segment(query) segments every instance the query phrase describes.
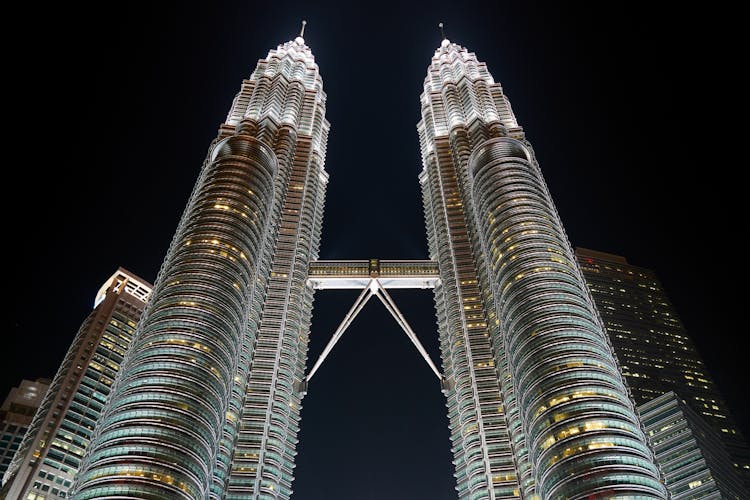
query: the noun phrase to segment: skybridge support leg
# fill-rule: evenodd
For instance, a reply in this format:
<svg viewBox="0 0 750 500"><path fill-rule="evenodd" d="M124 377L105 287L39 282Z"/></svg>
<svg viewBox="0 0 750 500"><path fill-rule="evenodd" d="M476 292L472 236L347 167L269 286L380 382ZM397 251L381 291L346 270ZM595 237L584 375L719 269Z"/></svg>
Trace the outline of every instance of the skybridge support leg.
<svg viewBox="0 0 750 500"><path fill-rule="evenodd" d="M438 379L442 380L443 376L433 362L416 335L400 311L391 297L383 287L375 280L374 283L377 288L372 292L379 298L386 308L392 315L418 350L421 355Z"/></svg>
<svg viewBox="0 0 750 500"><path fill-rule="evenodd" d="M372 296L371 287L369 286L364 289L340 324L318 359L303 382L301 389L307 390L307 383L309 382L345 331Z"/></svg>
<svg viewBox="0 0 750 500"><path fill-rule="evenodd" d="M361 293L340 324L307 376L297 384L297 391L305 395L309 382L325 360L341 337L368 301L374 294L380 300L406 334L440 382L442 391L450 390L452 384L440 372L393 300L377 278L372 278L364 288Z"/></svg>

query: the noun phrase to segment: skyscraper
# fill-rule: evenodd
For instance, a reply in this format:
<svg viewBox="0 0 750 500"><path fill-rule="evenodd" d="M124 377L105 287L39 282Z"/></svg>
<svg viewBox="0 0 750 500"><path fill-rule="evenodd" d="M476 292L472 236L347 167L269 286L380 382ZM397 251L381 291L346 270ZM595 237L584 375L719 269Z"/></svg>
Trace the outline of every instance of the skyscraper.
<svg viewBox="0 0 750 500"><path fill-rule="evenodd" d="M271 51L243 84L209 152L159 274L152 296L112 394L111 402L101 419L80 476L75 498L98 498L125 495L149 498L237 498L290 496L300 402L299 384L304 374L313 290L306 285L309 264L317 255L327 174L323 167L329 125L325 118L325 95L315 59L301 35Z"/></svg>
<svg viewBox="0 0 750 500"><path fill-rule="evenodd" d="M311 52L301 35L271 51L241 88L208 154L155 284L150 303L139 324L74 486L74 498L290 498L301 401L312 373L305 375L313 286L339 279L364 290L342 328L370 297L377 294L412 339L440 379L447 399L459 497L464 498L555 498L613 495L663 498L665 493L631 401L531 149L500 87L473 54L445 39L432 58L422 97L422 119L418 126L424 165L422 185L432 261L355 261L317 262L315 279L307 279L317 255L327 174L323 168L328 130L322 81ZM434 287L444 373L435 368L384 289L400 279L408 286Z"/></svg>
<svg viewBox="0 0 750 500"><path fill-rule="evenodd" d="M326 99L320 74L312 53L302 37L305 24L299 37L272 50L243 85L236 98L223 129L251 127L258 141L273 147L278 169L274 180L273 204L269 214L269 228L263 250L265 273L260 279L267 285L259 329L250 328L245 337L248 342L245 354L251 357L249 373L246 358L239 366L235 389L242 394L236 401L244 400L244 407L235 414L241 415L238 434L234 442L227 440L231 469L226 487L222 488L222 476L215 473L214 492L228 499L270 495L277 499L290 497L302 397L299 385L304 378L312 307L313 291L307 284L309 266L318 256L326 186L329 179L324 166L329 124L325 118ZM230 419L226 424L227 430L233 426Z"/></svg>
<svg viewBox="0 0 750 500"><path fill-rule="evenodd" d="M719 433L710 426L679 397L670 391L638 407L646 432L656 455L657 461L672 499L679 500L735 499L740 500L747 498L748 494L744 487L738 470L733 466L732 461L721 441Z"/></svg>
<svg viewBox="0 0 750 500"><path fill-rule="evenodd" d="M600 494L662 497L665 493L624 382L528 140L515 117L501 87L474 54L445 39L434 54L422 92L422 118L418 126L424 169L421 176L430 253L439 264L441 283L435 290L441 349L445 374L453 388L447 392L450 424L460 497L511 498L515 496L550 498L577 498Z"/></svg>
<svg viewBox="0 0 750 500"><path fill-rule="evenodd" d="M102 285L95 298L93 310L83 322L61 364L3 480L8 492L7 498L29 500L66 497L110 391L110 387L118 371L124 354L129 347L132 335L149 297L152 285L130 272L120 268Z"/></svg>
<svg viewBox="0 0 750 500"><path fill-rule="evenodd" d="M720 436L746 483L750 485L750 449L695 346L654 272L649 269L629 264L625 257L577 247L576 255L612 342L636 404L641 405L671 390L685 400Z"/></svg>
<svg viewBox="0 0 750 500"><path fill-rule="evenodd" d="M33 417L41 403L49 387L50 381L46 379L37 379L36 381L22 380L18 387L13 387L0 408L0 474L4 474L8 468L13 457L17 451Z"/></svg>

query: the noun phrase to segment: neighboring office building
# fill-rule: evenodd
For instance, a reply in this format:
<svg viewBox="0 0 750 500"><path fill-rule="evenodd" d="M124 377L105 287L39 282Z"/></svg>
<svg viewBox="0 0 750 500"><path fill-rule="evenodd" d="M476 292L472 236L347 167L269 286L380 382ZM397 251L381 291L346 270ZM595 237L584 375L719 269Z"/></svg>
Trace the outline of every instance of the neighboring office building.
<svg viewBox="0 0 750 500"><path fill-rule="evenodd" d="M34 381L22 380L19 386L12 389L0 408L0 475L4 474L17 450L27 430L49 387L50 379L40 379Z"/></svg>
<svg viewBox="0 0 750 500"><path fill-rule="evenodd" d="M683 401L675 393L670 391L638 407L645 429L656 455L657 461L672 499L677 500L701 500L728 499L745 500L749 497L740 475L720 439L720 435Z"/></svg>
<svg viewBox="0 0 750 500"><path fill-rule="evenodd" d="M625 257L577 247L576 255L605 325L636 404L642 405L668 391L674 391L713 428L721 438L746 485L750 484L750 449L695 346L685 329L658 279L652 270L629 264Z"/></svg>
<svg viewBox="0 0 750 500"><path fill-rule="evenodd" d="M26 435L3 480L8 500L47 500L66 497L89 441L124 355L130 344L131 338L151 292L151 284L121 268L101 287L96 296L93 310L80 327Z"/></svg>

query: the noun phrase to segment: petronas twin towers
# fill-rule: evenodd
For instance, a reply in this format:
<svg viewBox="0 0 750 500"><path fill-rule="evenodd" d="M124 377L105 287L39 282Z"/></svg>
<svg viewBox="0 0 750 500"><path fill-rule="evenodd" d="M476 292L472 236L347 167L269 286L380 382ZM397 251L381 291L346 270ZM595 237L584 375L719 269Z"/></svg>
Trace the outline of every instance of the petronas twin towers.
<svg viewBox="0 0 750 500"><path fill-rule="evenodd" d="M613 354L532 150L499 84L472 52L445 39L432 57L421 98L422 118L417 125L424 169L420 175L431 261L339 261L327 264L317 260L328 175L324 165L329 124L325 117L326 96L312 52L301 36L270 51L240 89L204 163L122 367L73 487L73 498L203 499L290 498L302 399L307 387L306 362L314 290L333 283L378 295L395 316L401 316L384 289L416 282L434 289L443 372L439 374L447 403L458 495L461 499L539 498L666 498L666 493Z"/></svg>

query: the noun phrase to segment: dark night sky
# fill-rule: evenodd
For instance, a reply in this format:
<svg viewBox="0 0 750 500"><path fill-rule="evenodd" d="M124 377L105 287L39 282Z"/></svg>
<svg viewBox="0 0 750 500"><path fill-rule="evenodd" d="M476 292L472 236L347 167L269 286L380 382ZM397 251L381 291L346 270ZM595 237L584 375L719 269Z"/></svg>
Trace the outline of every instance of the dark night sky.
<svg viewBox="0 0 750 500"><path fill-rule="evenodd" d="M738 14L713 3L698 10L655 8L656 2L598 3L477 2L379 3L367 8L343 4L248 2L211 2L198 6L119 3L116 13L86 11L71 2L48 10L31 3L16 20L25 36L6 41L4 62L6 145L4 192L6 198L6 262L12 273L13 310L8 317L0 394L24 378L53 375L83 318L89 313L98 287L120 266L153 281L208 148L242 81L271 47L295 37L302 17L308 20L306 38L322 71L331 128L326 166L330 176L320 258L426 258L427 252L417 176L421 168L415 125L419 118L419 97L429 60L440 41L437 23L444 20L448 38L473 50L504 88L533 145L573 245L626 255L631 263L655 269L747 435L750 410L744 394L746 351L738 347L748 328L739 315L746 307L740 285L746 278L744 186L738 176L742 126L730 121L742 111L736 68L745 65L736 48L742 35L732 25ZM373 301L351 327L311 383L304 407L294 489L300 499L455 499L444 399L432 374L383 307ZM309 365L313 362L357 294L329 291L316 296ZM414 290L393 295L435 360L438 355L431 293Z"/></svg>

